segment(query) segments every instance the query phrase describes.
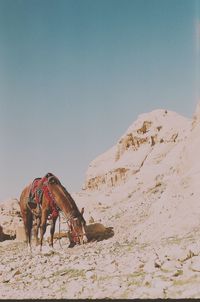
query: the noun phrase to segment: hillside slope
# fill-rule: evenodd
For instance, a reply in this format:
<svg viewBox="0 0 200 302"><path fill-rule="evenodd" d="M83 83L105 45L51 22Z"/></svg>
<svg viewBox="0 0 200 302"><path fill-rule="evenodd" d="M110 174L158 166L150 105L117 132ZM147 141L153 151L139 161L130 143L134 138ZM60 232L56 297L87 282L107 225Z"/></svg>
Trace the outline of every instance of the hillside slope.
<svg viewBox="0 0 200 302"><path fill-rule="evenodd" d="M200 204L197 199L200 193L198 183L199 177L200 165L198 160L200 147L200 127L198 123L198 112L192 120L187 119L174 112L163 110L156 110L142 115L134 122L120 139L116 145L93 161L90 165L86 174L86 179L81 198L84 201L86 194L91 201L88 206L96 204L95 208L97 220L98 219L98 208L101 213L101 205L104 209L106 217L110 211L110 215L106 221L115 223L117 228L125 226L126 231L123 235L125 237L130 230L137 236L139 241L144 242L162 239L171 236L184 234L199 226L200 218ZM107 219L99 213L101 221Z"/></svg>

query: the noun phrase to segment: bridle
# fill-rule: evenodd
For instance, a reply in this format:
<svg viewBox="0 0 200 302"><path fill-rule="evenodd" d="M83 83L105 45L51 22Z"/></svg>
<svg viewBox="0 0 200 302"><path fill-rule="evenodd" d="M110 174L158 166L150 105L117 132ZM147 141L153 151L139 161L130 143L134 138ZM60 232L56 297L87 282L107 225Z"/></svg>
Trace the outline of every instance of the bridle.
<svg viewBox="0 0 200 302"><path fill-rule="evenodd" d="M82 238L87 235L86 234L83 226L82 224L82 231L81 233L77 232L75 225L75 221L78 220L78 217L74 217L72 213L70 212L66 217L65 213L61 213L65 216L64 217L66 220L69 230L69 232L73 242L76 244L80 244L80 238Z"/></svg>

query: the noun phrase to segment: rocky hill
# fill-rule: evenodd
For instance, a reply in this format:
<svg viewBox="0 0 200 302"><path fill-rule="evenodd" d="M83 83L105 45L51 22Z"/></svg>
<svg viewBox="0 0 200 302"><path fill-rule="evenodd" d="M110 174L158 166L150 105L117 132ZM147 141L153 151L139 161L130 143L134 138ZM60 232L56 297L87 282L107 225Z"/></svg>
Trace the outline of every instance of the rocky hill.
<svg viewBox="0 0 200 302"><path fill-rule="evenodd" d="M163 109L140 115L119 140L112 148L92 161L88 169L82 191L73 195L79 208L84 207L86 220L88 224L92 222L102 224L106 227L113 227L114 236L107 239L68 249L68 238L61 238L62 247L56 242L54 251L48 250L47 242L41 255L36 248L32 255L27 254L24 243L16 240L12 242L5 241L0 244L0 253L2 257L0 280L0 290L3 294L3 298L13 298L17 296L23 298L200 298L199 282L200 282L200 189L199 183L200 175L199 151L200 147L200 105L191 120L183 117L174 112ZM0 216L5 226L5 210L2 210ZM62 224L62 231L66 230L64 222Z"/></svg>
<svg viewBox="0 0 200 302"><path fill-rule="evenodd" d="M173 112L165 110L157 110L150 113L141 115L128 129L124 135L120 139L115 146L93 161L90 165L86 175L85 189L91 191L104 189L104 187L116 187L127 182L132 176L137 177L141 174L146 174L148 178L153 177L158 173L160 168L162 175L166 174L172 161L166 165L166 158L168 159L173 152L174 148L187 138L190 128L190 121L187 119ZM150 176L150 173L156 174ZM152 171L152 166L155 171Z"/></svg>
<svg viewBox="0 0 200 302"><path fill-rule="evenodd" d="M191 121L173 112L165 110L157 110L150 113L141 115L135 123L130 127L113 148L101 155L91 163L87 172L84 191L96 200L96 196L102 199L105 207L111 207L112 212L121 210L123 215L118 213L121 217L120 226L124 220L130 229L134 227L134 233L138 235L138 240L146 242L160 239L190 231L199 225L199 206L197 198L199 192L198 187L198 172L199 174L198 152L200 145L199 137L198 114Z"/></svg>

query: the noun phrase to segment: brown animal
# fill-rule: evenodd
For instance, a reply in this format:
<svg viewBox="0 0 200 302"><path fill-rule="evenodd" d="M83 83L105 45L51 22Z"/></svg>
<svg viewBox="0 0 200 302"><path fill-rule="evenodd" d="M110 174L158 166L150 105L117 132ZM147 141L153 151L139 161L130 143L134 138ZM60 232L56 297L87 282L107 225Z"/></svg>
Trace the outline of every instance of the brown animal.
<svg viewBox="0 0 200 302"><path fill-rule="evenodd" d="M95 241L100 241L113 237L114 235L113 227L105 227L103 224L99 223L91 223L93 224L86 225L85 228L87 238L88 242ZM54 234L54 239L69 238L69 240L71 236L70 232L60 232ZM49 237L48 238L49 243L51 239L50 237Z"/></svg>
<svg viewBox="0 0 200 302"><path fill-rule="evenodd" d="M71 196L57 178L51 173L47 173L39 182L39 187L41 193L42 191L41 203L39 207L41 213L37 213L33 208L29 202L30 192L31 192L32 184L28 185L22 192L20 198L20 208L24 224L26 234L27 244L31 251L31 233L33 225L33 219L36 224L35 232L36 244L38 243L38 231L40 227L40 250L42 250L43 237L46 231L47 220L50 214L51 216L51 227L50 231L51 237L50 244L53 248L53 237L55 230L55 224L58 216L56 215L53 216L52 213L55 210L49 200L49 196L51 197L57 209L63 212L69 227L69 230L71 234L71 238L69 247L72 247L76 244L82 244L87 242L85 227L86 223L83 217L83 213L84 209L80 212L75 202Z"/></svg>
<svg viewBox="0 0 200 302"><path fill-rule="evenodd" d="M101 241L105 239L107 239L113 236L114 236L114 234L113 227L105 227L103 224L99 223L91 223L93 224L86 225L85 229L88 241Z"/></svg>

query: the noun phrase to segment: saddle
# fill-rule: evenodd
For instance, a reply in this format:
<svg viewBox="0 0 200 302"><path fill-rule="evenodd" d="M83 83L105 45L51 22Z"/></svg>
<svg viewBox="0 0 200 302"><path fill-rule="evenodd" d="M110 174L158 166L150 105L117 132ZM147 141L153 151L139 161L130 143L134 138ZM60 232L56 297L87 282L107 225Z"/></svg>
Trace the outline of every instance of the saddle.
<svg viewBox="0 0 200 302"><path fill-rule="evenodd" d="M43 192L40 186L40 183L42 178L35 178L33 181L29 194L28 200L27 201L28 205L31 209L33 213L36 217L40 217L41 215L41 204L42 200Z"/></svg>
<svg viewBox="0 0 200 302"><path fill-rule="evenodd" d="M36 217L40 217L41 215L41 208L43 193L49 202L51 214L49 219L54 218L52 217L57 217L58 215L59 208L56 206L54 197L51 193L48 188L48 178L54 175L52 173L48 173L42 178L35 178L32 183L30 190L29 196L27 201L28 205L31 209L31 210Z"/></svg>

